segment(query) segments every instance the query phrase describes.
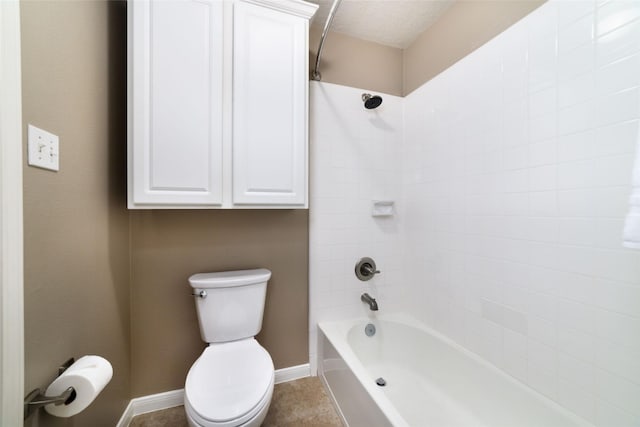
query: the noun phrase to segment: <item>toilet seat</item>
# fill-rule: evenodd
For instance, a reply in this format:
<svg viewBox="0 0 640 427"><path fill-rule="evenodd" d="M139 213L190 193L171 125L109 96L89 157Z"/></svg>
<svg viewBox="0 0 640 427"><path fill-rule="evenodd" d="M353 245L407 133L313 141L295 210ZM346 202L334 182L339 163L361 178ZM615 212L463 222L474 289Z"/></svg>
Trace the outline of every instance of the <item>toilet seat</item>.
<svg viewBox="0 0 640 427"><path fill-rule="evenodd" d="M249 421L269 405L273 389L274 375L273 363L267 351L253 338L237 341L211 344L196 361L188 373L185 386L185 407L194 420L203 426L239 426Z"/></svg>
<svg viewBox="0 0 640 427"><path fill-rule="evenodd" d="M226 422L214 422L200 417L190 405L187 399L185 399L185 410L189 427L260 427L268 411L273 392L273 382L267 393L259 404L255 407L253 411L240 419Z"/></svg>

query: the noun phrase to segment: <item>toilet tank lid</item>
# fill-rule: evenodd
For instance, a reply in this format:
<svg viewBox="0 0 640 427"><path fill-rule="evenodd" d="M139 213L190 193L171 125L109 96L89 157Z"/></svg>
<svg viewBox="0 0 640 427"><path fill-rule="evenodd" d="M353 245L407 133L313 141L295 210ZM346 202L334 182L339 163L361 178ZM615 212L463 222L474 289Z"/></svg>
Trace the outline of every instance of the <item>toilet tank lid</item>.
<svg viewBox="0 0 640 427"><path fill-rule="evenodd" d="M248 285L260 283L268 281L271 276L271 271L267 269L262 268L258 269L231 271L204 273L193 274L189 279L190 285L194 288L222 288Z"/></svg>

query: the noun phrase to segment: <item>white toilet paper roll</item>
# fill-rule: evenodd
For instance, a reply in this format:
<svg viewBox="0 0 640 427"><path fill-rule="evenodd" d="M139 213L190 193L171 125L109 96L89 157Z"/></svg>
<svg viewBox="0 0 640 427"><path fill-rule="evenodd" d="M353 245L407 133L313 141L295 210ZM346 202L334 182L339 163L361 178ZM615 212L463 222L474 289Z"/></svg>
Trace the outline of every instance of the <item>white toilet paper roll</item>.
<svg viewBox="0 0 640 427"><path fill-rule="evenodd" d="M77 414L89 406L97 396L101 392L111 379L113 374L113 370L111 364L105 359L99 356L88 355L80 358L73 364L61 375L52 382L45 392L45 396L57 396L61 394L69 387L73 387L76 394L75 399L67 405L46 405L45 410L50 414L60 417L70 417Z"/></svg>

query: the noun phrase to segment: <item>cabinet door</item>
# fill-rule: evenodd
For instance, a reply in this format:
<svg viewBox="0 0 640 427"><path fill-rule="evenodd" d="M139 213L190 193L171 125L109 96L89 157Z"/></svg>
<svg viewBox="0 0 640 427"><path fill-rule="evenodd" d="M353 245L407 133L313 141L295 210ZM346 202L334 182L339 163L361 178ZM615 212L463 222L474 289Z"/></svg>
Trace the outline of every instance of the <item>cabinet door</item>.
<svg viewBox="0 0 640 427"><path fill-rule="evenodd" d="M177 0L135 1L129 2L129 194L129 207L140 208L222 204L222 115L223 5L219 0Z"/></svg>
<svg viewBox="0 0 640 427"><path fill-rule="evenodd" d="M307 19L268 8L240 1L234 4L234 34L233 129L233 205L251 204L256 205L289 205L306 206L307 172L307 54Z"/></svg>

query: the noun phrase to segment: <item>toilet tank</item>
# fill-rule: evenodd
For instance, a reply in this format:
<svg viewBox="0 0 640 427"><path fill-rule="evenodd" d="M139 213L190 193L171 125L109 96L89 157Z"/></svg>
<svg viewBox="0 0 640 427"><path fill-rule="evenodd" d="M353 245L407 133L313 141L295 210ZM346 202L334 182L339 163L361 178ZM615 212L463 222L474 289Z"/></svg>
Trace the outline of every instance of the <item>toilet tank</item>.
<svg viewBox="0 0 640 427"><path fill-rule="evenodd" d="M271 272L266 269L245 270L195 274L190 277L189 282L195 295L200 295L203 290L207 295L203 297L194 296L202 340L208 343L215 343L231 341L252 337L258 334L261 329L264 310L267 283L271 276Z"/></svg>

